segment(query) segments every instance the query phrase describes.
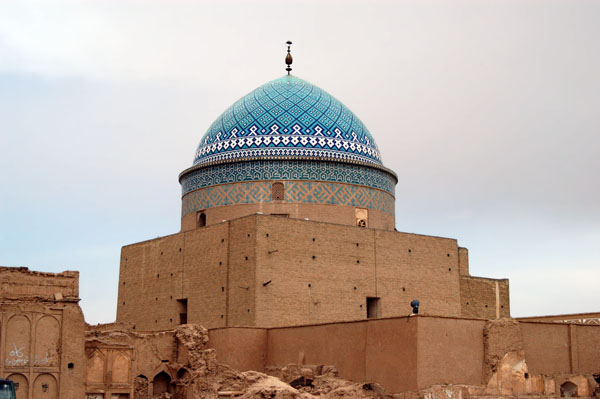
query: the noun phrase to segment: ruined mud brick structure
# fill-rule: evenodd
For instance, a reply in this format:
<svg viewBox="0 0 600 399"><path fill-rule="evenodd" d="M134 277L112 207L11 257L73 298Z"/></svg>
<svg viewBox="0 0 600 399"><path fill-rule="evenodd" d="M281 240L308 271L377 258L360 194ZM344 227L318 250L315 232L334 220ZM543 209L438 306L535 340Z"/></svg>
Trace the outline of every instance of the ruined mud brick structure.
<svg viewBox="0 0 600 399"><path fill-rule="evenodd" d="M0 267L0 280L1 284L0 301L1 324L0 335L0 375L4 378L8 378L18 384L18 398L58 398L59 391L61 398L82 398L84 394L82 382L85 375L86 359L84 348L84 338L85 324L83 314L78 304L79 298L78 272L68 271L61 273L46 273L30 271L26 268Z"/></svg>
<svg viewBox="0 0 600 399"><path fill-rule="evenodd" d="M292 76L284 76L260 87L236 102L215 121L201 140L192 167L181 173L180 180L183 189L181 233L127 246L122 250L119 286L117 321L130 323L140 330L164 330L185 322L202 324L208 328L234 326L271 327L409 315L411 299L419 298L424 314L491 319L510 316L508 281L470 277L468 265L468 252L453 239L395 232L394 198L397 176L382 164L376 143L362 122L338 100L312 84Z"/></svg>

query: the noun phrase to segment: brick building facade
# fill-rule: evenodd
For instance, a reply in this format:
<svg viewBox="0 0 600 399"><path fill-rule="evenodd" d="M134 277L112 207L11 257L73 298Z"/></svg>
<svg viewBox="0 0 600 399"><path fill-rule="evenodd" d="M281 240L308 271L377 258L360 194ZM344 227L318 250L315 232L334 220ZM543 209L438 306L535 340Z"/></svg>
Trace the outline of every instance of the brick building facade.
<svg viewBox="0 0 600 399"><path fill-rule="evenodd" d="M409 303L414 299L420 300L422 312L432 315L496 318L510 316L508 281L470 277L468 269L468 252L452 239L395 232L394 194L398 176L383 166L376 143L362 122L340 102L319 88L293 76L286 76L265 84L239 100L214 122L200 142L193 165L181 173L182 197L181 233L123 247L120 270L117 321L131 323L141 330L159 330L173 327L183 322L199 323L209 328L233 326L270 327L400 316L410 313Z"/></svg>

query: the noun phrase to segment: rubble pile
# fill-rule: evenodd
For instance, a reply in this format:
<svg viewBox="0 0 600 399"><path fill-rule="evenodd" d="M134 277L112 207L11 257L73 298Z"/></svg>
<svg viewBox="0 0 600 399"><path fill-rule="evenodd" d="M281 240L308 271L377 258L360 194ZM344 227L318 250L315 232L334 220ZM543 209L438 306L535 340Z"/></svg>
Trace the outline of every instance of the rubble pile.
<svg viewBox="0 0 600 399"><path fill-rule="evenodd" d="M101 350L104 356L113 359L122 359L121 353L128 353L129 359L136 360L130 364L133 375L133 399L209 399L230 398L253 399L341 399L345 398L372 399L489 399L508 397L529 397L548 398L574 396L600 399L600 375L538 375L530 373L524 355L519 325L512 320L503 319L487 322L484 332L485 385L436 385L416 391L389 394L376 382L357 383L339 378L337 369L330 365L289 364L282 367L267 367L264 373L253 371L241 372L218 362L215 349L209 348L209 332L200 325L181 325L172 330L148 333L136 332L128 326L115 324L93 327L89 325L86 337L86 349L90 355ZM96 386L89 382L87 390L97 390ZM113 364L111 375L118 371Z"/></svg>
<svg viewBox="0 0 600 399"><path fill-rule="evenodd" d="M268 374L255 371L240 372L217 362L215 350L208 348L208 331L201 326L191 325L183 325L176 328L174 335L179 349L177 368L187 370L173 383L180 387L191 389L193 399L228 398L256 399L261 398L284 399L341 398L386 398L391 396L386 395L380 387L375 384L357 384L338 378L336 369L332 366L323 366L289 365L285 367L268 369Z"/></svg>

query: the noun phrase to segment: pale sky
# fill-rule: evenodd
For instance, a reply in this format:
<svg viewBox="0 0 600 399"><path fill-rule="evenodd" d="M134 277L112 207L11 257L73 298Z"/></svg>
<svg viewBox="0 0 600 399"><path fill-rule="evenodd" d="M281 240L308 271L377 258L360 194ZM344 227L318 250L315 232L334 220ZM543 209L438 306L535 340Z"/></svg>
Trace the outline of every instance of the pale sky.
<svg viewBox="0 0 600 399"><path fill-rule="evenodd" d="M451 237L470 250L471 275L510 279L511 314L517 316L600 311L598 284L600 280L600 50L600 1L553 1L227 1L201 2L0 1L0 265L23 266L42 271L80 270L80 301L88 323L111 322L115 319L120 246L178 232L181 204L177 174L191 165L198 142L213 121L237 99L262 84L284 75L285 40L293 40L294 74L326 90L348 106L364 122L379 145L385 165L397 172L396 224L399 231Z"/></svg>

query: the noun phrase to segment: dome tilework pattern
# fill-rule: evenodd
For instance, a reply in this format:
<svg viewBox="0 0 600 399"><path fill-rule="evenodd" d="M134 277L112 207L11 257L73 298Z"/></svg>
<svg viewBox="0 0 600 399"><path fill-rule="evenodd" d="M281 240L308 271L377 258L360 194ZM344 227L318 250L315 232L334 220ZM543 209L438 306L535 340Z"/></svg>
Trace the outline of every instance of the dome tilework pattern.
<svg viewBox="0 0 600 399"><path fill-rule="evenodd" d="M396 183L395 177L389 173L378 168L354 164L312 160L259 160L255 161L246 161L206 166L188 173L181 179L182 195L206 187L230 183L252 181L292 180L311 181L323 181L343 183L370 187L385 191L393 196Z"/></svg>
<svg viewBox="0 0 600 399"><path fill-rule="evenodd" d="M370 133L359 119L339 101L321 89L303 80L293 76L284 76L259 87L239 100L226 110L210 127L203 137L195 154L194 165L200 165L221 161L263 158L311 158L357 162L382 166L378 148Z"/></svg>

